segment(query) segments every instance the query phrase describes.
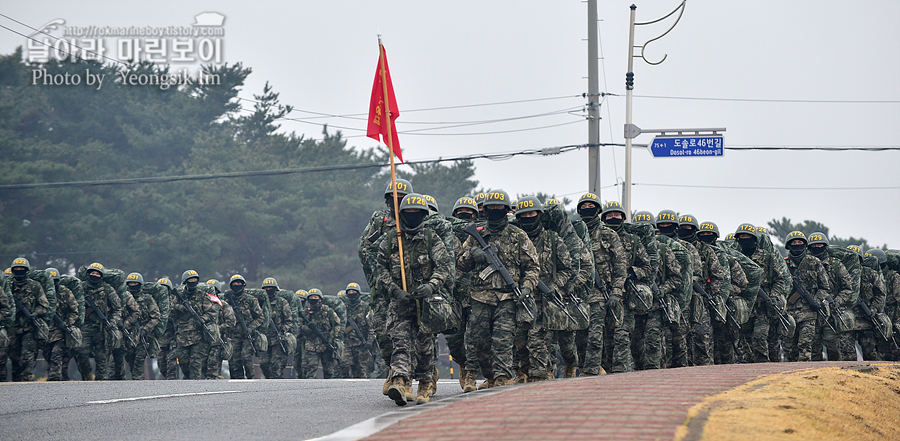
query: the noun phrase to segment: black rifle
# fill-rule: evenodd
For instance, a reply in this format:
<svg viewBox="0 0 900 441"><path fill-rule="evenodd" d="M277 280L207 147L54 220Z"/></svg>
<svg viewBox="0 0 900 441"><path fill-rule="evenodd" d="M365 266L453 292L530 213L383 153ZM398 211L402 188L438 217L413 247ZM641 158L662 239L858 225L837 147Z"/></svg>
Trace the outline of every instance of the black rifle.
<svg viewBox="0 0 900 441"><path fill-rule="evenodd" d="M829 316L825 313L824 309L799 282L795 276L792 279L794 291L799 294L810 307L812 309L823 318L824 323L835 333L838 333L828 320Z"/></svg>
<svg viewBox="0 0 900 441"><path fill-rule="evenodd" d="M693 284L693 290L699 294L700 294L707 304L716 314L723 323L727 323L727 318L718 309L715 303L711 297L700 284L700 283L695 281Z"/></svg>
<svg viewBox="0 0 900 441"><path fill-rule="evenodd" d="M677 322L670 320L671 314L668 308L666 303L663 299L663 295L660 290L657 284L655 282L650 285L652 291L654 295L659 301L661 308L662 308L667 321L671 324L676 324Z"/></svg>
<svg viewBox="0 0 900 441"><path fill-rule="evenodd" d="M831 296L826 296L826 300L831 306L831 311L833 315L837 316L843 325L845 329L849 329L850 327L841 315L841 311L837 304Z"/></svg>
<svg viewBox="0 0 900 441"><path fill-rule="evenodd" d="M363 343L363 345L370 356L370 357L374 357L374 356L369 347L367 338L362 331L354 319L353 319L348 310L347 318L348 322L358 337Z"/></svg>
<svg viewBox="0 0 900 441"><path fill-rule="evenodd" d="M540 292L544 295L544 297L558 307L573 323L577 323L573 316L568 312L565 305L562 301L557 295L557 294L550 290L548 286L541 280L539 280L537 287ZM579 311L583 312L579 307Z"/></svg>
<svg viewBox="0 0 900 441"><path fill-rule="evenodd" d="M270 320L269 324L270 328L275 334L280 345L282 349L285 354L288 354L288 351L282 335L278 330L274 322L274 320Z"/></svg>
<svg viewBox="0 0 900 441"><path fill-rule="evenodd" d="M321 340L332 353L337 353L337 348L334 343L329 340L315 325L308 317L306 314L302 314L304 321L306 325L313 333L317 337Z"/></svg>
<svg viewBox="0 0 900 441"><path fill-rule="evenodd" d="M33 330L36 336L40 326L37 320L25 306L25 305L21 298L17 294L14 298L17 309L17 311L25 316L33 325Z"/></svg>
<svg viewBox="0 0 900 441"><path fill-rule="evenodd" d="M594 275L594 284L596 288L600 290L604 298L604 300L608 302L610 298L609 290L606 285L601 279L599 273L595 266ZM619 320L615 314L611 314L614 321L616 325L619 325Z"/></svg>
<svg viewBox="0 0 900 441"><path fill-rule="evenodd" d="M65 330L67 334L73 338L73 340L76 339L74 332L70 326L66 325L64 321L57 315L53 313L53 319L56 324L57 322L57 325Z"/></svg>
<svg viewBox="0 0 900 441"><path fill-rule="evenodd" d="M85 295L85 304L96 314L102 319L103 323L107 329L113 329L114 327L112 323L108 319L104 313L96 304L94 299L92 295ZM130 332L123 326L121 330L124 336L125 335L129 342L132 346L136 346L136 342Z"/></svg>
<svg viewBox="0 0 900 441"><path fill-rule="evenodd" d="M258 356L258 349L254 334L250 331L243 315L233 293L230 293L228 299L232 303L235 314L237 319L247 338L250 342L253 353L254 356Z"/></svg>
<svg viewBox="0 0 900 441"><path fill-rule="evenodd" d="M900 349L896 340L892 334L889 340L887 336L881 329L877 320L874 314L865 302L861 299L859 299L857 305L866 317L869 320L873 327L885 341L891 341L896 349Z"/></svg>
<svg viewBox="0 0 900 441"><path fill-rule="evenodd" d="M764 304L771 307L776 313L782 326L787 333L789 330L789 322L783 311L781 311L770 296L761 288L760 288L758 292L758 297L763 300Z"/></svg>
<svg viewBox="0 0 900 441"><path fill-rule="evenodd" d="M177 289L173 291L176 297L183 305L187 310L191 316L200 326L204 331L204 332L217 346L224 346L225 344L221 337L215 337L206 325L206 323L193 307L189 299L183 298Z"/></svg>
<svg viewBox="0 0 900 441"><path fill-rule="evenodd" d="M639 295L637 287L635 284L634 279L637 277L633 274L629 274L626 278L626 287L631 289L636 297L640 300L644 307L648 310L651 308L641 296Z"/></svg>
<svg viewBox="0 0 900 441"><path fill-rule="evenodd" d="M490 268L500 273L501 277L508 288L512 290L517 297L517 299L532 320L535 316L528 306L519 287L507 269L502 263L493 248L488 245L478 231L474 223L467 226L464 231L473 237L477 242L487 257Z"/></svg>

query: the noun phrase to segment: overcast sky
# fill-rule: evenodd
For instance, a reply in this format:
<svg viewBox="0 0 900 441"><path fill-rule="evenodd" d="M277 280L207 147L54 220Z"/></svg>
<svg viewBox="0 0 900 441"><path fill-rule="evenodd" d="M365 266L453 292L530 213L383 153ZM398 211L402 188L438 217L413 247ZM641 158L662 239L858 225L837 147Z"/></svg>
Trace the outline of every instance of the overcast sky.
<svg viewBox="0 0 900 441"><path fill-rule="evenodd" d="M587 4L578 0L413 2L409 1L254 1L54 2L36 0L4 3L1 13L36 28L58 18L68 26L190 26L201 12L225 15L222 60L253 68L242 97L260 93L266 81L295 109L281 129L320 139L323 124L342 132L352 147L369 148L378 144L364 136L365 116L377 60L377 30L382 32L401 114L397 125L407 161L481 153L509 152L588 143L583 93L587 92ZM664 63L653 66L635 58L634 123L643 128L726 127L725 147L777 146L800 147L899 147L900 138L900 1L730 1L690 0L678 25L665 37L647 46L646 57L654 63L667 54ZM761 226L773 218L812 219L829 226L831 235L863 237L873 244L900 248L900 151L726 151L722 158L653 158L645 148L634 149L633 209L653 211L672 209L718 223L724 234L746 221ZM476 160L476 177L484 187L505 189L513 195L540 192L577 199L587 188L587 149L549 157L517 157L503 161ZM624 143L625 98L624 77L627 67L630 2L599 0L600 91L613 94L602 101L602 142ZM604 147L601 160L602 200L620 199L624 169L624 147ZM679 5L678 0L637 2L637 22L650 21L668 14ZM666 31L675 19L636 29L636 46ZM0 50L5 55L27 42L23 37L0 28ZM0 24L27 34L34 32L1 16ZM107 38L108 56L115 56L115 38ZM417 192L428 192L428 182L413 182ZM647 144L653 135L643 134L634 143Z"/></svg>

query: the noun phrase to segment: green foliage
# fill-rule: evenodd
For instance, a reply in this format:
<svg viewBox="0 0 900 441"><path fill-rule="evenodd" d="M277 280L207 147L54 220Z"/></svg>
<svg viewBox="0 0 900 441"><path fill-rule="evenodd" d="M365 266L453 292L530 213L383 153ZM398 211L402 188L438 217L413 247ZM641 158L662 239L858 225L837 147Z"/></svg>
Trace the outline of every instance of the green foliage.
<svg viewBox="0 0 900 441"><path fill-rule="evenodd" d="M65 273L93 261L128 272L140 271L148 281L165 275L176 279L187 268L196 269L203 278L225 279L240 272L254 288L266 277L275 277L284 288L294 290L315 287L334 294L350 281L365 282L357 254L357 239L373 211L383 207L382 193L389 176L387 169L372 168L331 172L315 172L132 185L76 186L0 191L0 256L10 259L21 254L29 257L36 266L55 266ZM239 64L203 67L205 73L220 77L220 85L190 84L168 88L119 84L118 77L131 74L165 75L170 68L141 62L119 67L90 62L29 65L23 62L21 50L0 58L0 154L3 158L0 184L91 181L160 176L194 175L379 163L386 159L373 151L350 148L339 132L330 134L325 127L320 141L279 133L277 121L292 111L267 82L250 113L243 112L237 96L251 70ZM435 164L412 166L417 191L429 191L447 211L458 196L470 193L475 186L473 163L465 161L446 166ZM107 76L102 87L30 85L31 69L47 69L48 74L90 72Z"/></svg>
<svg viewBox="0 0 900 441"><path fill-rule="evenodd" d="M818 232L824 233L829 239L829 244L844 247L851 245L856 245L865 250L874 247L869 244L866 239L850 237L848 238L841 238L829 235L829 231L828 227L816 221L806 220L803 223L793 224L790 219L784 217L780 220L773 220L768 222L769 232L778 242L783 242L783 240L791 231L801 231L808 237L811 233ZM786 251L781 249L782 253L786 256Z"/></svg>

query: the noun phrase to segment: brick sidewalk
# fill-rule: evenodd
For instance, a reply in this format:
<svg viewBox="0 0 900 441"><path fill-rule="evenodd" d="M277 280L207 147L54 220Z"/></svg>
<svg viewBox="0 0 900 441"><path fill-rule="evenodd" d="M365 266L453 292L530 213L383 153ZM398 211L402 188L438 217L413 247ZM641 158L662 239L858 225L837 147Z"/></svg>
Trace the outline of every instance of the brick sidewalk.
<svg viewBox="0 0 900 441"><path fill-rule="evenodd" d="M837 366L867 366L871 362L811 362L807 363L776 363L721 365L645 371L596 377L549 381L510 387L508 391L484 396L468 394L471 398L406 418L365 439L370 440L507 440L511 441L554 440L671 440L677 428L685 422L688 410L706 397L738 386L763 376L789 371Z"/></svg>

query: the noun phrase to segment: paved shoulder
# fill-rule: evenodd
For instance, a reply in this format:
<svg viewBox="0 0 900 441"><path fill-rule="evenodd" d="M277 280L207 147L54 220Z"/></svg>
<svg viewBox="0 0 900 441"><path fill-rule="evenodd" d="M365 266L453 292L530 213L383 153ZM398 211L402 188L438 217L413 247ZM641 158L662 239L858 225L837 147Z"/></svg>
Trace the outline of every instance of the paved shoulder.
<svg viewBox="0 0 900 441"><path fill-rule="evenodd" d="M569 380L559 380L529 384L503 392L456 402L450 405L406 418L367 438L373 440L415 439L420 440L465 440L482 439L518 441L556 439L577 440L671 440L678 427L685 422L689 409L706 397L738 386L765 375L810 368L869 365L869 362L816 362L812 363L774 363L722 365L646 371Z"/></svg>

